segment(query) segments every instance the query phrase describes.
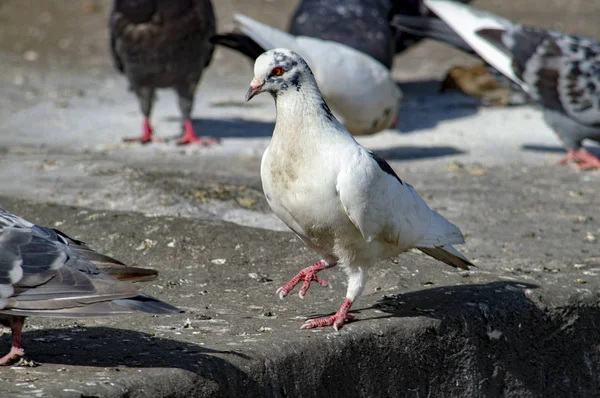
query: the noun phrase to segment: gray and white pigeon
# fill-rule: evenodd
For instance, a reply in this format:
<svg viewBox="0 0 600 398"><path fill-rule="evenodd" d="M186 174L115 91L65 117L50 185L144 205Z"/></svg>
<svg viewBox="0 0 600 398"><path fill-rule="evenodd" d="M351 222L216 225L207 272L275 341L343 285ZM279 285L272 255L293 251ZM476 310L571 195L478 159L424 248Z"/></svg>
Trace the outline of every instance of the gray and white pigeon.
<svg viewBox="0 0 600 398"><path fill-rule="evenodd" d="M144 118L142 136L133 138L126 138L125 141L138 141L146 144L153 140L153 132L150 122L150 115L157 88L173 88L177 93L179 100L179 107L183 117L184 132L178 144L191 144L212 145L216 143L215 139L198 137L194 130L191 118L195 90L201 77L203 69L210 63L214 48L209 39L215 32L215 17L210 0L115 0L110 15L109 27L110 33L110 47L115 67L126 76L130 84L130 88L138 98Z"/></svg>
<svg viewBox="0 0 600 398"><path fill-rule="evenodd" d="M516 83L541 107L545 121L555 132L562 142L567 151L567 156L562 159L561 163L576 161L580 169L600 169L600 159L582 147L583 139L589 139L600 143L600 43L592 39L569 35L558 32L516 24L490 13L448 0L425 0L425 4L453 29L476 53L497 70Z"/></svg>
<svg viewBox="0 0 600 398"><path fill-rule="evenodd" d="M301 55L311 67L324 96L334 113L351 133L356 135L371 134L396 125L402 94L393 79L390 70L375 59L349 46L333 41L304 36L295 36L263 24L241 14L236 14L233 19L240 33L231 33L214 36L211 40L215 43L234 49L248 56L253 60L266 50L281 47L289 48Z"/></svg>
<svg viewBox="0 0 600 398"><path fill-rule="evenodd" d="M11 351L0 359L0 365L12 364L26 354L21 344L22 330L26 316L78 318L85 317L108 316L144 312L158 314L173 314L182 312L180 309L140 292L131 282L148 281L157 278L157 271L148 269L127 266L117 260L94 251L80 241L71 238L57 230L33 224L0 208L0 324L11 328L13 338Z"/></svg>
<svg viewBox="0 0 600 398"><path fill-rule="evenodd" d="M346 298L334 316L306 321L302 327L309 328L332 325L336 330L355 317L347 312L364 289L369 268L378 260L394 256L411 248L417 248L429 255L454 267L467 269L471 263L451 245L463 243L464 239L459 228L431 209L410 185L400 179L387 162L375 153L358 144L352 136L335 118L323 98L308 64L296 53L288 49L273 49L256 58L254 76L246 97L246 101L263 92L269 92L275 100L277 117L272 139L262 158L261 177L265 196L271 208L309 247L322 256L322 260L304 269L289 282L277 291L282 299L299 283L303 282L299 297L304 296L312 280L324 286L328 283L315 275L322 270L339 264L349 276Z"/></svg>

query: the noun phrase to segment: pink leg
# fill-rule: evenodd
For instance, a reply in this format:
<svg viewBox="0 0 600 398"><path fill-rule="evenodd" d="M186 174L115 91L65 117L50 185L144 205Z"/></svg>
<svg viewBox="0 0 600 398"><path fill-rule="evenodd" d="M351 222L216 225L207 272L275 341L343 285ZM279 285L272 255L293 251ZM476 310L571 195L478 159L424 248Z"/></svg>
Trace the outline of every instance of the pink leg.
<svg viewBox="0 0 600 398"><path fill-rule="evenodd" d="M350 299L346 298L338 311L333 315L328 317L311 319L307 320L301 327L303 329L309 329L319 327L328 326L332 326L336 331L342 328L345 322L351 321L355 319L355 315L347 313L353 303Z"/></svg>
<svg viewBox="0 0 600 398"><path fill-rule="evenodd" d="M583 170L600 169L600 159L596 156L583 148L577 149L579 150L568 149L567 155L561 160L560 164L565 164L571 161L578 163L579 169Z"/></svg>
<svg viewBox="0 0 600 398"><path fill-rule="evenodd" d="M182 137L178 140L178 144L181 145L193 144L209 146L215 145L219 142L217 139L211 138L202 138L197 136L194 130L192 122L190 119L184 120L184 133Z"/></svg>
<svg viewBox="0 0 600 398"><path fill-rule="evenodd" d="M322 270L336 265L334 263L330 265L322 260L314 264L301 270L292 280L277 290L276 293L282 299L287 296L294 287L299 284L302 279L304 281L299 293L300 298L304 298L305 294L309 287L311 282L314 281L325 287L326 287L330 284L326 281L316 276L317 273Z"/></svg>
<svg viewBox="0 0 600 398"><path fill-rule="evenodd" d="M1 358L0 359L0 365L9 365L17 361L25 355L25 351L21 346L21 336L22 328L24 324L24 317L14 317L11 321L11 328L13 339L12 346L10 352Z"/></svg>
<svg viewBox="0 0 600 398"><path fill-rule="evenodd" d="M142 133L142 135L137 137L127 137L122 140L125 142L139 142L144 144L149 143L153 141L153 131L150 122L148 118L144 118Z"/></svg>

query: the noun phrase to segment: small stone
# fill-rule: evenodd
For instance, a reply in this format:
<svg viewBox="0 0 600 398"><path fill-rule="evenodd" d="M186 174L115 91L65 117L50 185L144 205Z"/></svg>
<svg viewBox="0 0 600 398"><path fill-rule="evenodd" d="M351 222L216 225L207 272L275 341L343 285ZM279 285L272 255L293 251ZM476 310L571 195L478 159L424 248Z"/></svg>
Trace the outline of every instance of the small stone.
<svg viewBox="0 0 600 398"><path fill-rule="evenodd" d="M598 239L597 238L595 234L591 232L587 232L586 237L584 239L589 242L594 242Z"/></svg>
<svg viewBox="0 0 600 398"><path fill-rule="evenodd" d="M39 54L36 52L32 50L29 50L23 53L23 58L27 61L31 62L35 61L39 58Z"/></svg>
<svg viewBox="0 0 600 398"><path fill-rule="evenodd" d="M211 263L218 265L222 265L225 264L227 260L222 258L215 258L217 259L213 259L212 258Z"/></svg>

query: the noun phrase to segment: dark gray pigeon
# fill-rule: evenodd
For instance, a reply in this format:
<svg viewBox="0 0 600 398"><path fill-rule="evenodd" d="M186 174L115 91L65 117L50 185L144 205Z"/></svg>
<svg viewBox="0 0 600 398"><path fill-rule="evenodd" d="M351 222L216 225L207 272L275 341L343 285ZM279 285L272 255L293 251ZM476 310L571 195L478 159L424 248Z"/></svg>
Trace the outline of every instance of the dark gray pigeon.
<svg viewBox="0 0 600 398"><path fill-rule="evenodd" d="M583 139L589 139L600 143L600 43L592 39L569 35L558 32L515 24L510 21L490 13L448 0L425 0L425 4L453 29L476 53L497 70L516 83L541 107L545 121L555 132L562 142L567 151L567 156L560 163L577 162L580 169L600 169L600 159L582 147Z"/></svg>
<svg viewBox="0 0 600 398"><path fill-rule="evenodd" d="M25 355L21 342L21 334L26 316L57 317L69 318L107 316L144 312L158 314L173 314L183 312L177 308L140 292L131 282L147 281L157 278L157 271L149 269L130 267L108 256L95 252L82 242L71 238L57 230L35 225L0 208L0 324L11 328L13 339L11 351L0 359L0 366L13 363Z"/></svg>
<svg viewBox="0 0 600 398"><path fill-rule="evenodd" d="M289 30L293 35L313 37L345 44L371 56L390 68L396 47L394 33L388 22L389 15L392 8L392 0L305 0L300 3L291 19Z"/></svg>
<svg viewBox="0 0 600 398"><path fill-rule="evenodd" d="M391 68L394 55L402 52L423 38L423 36L402 30L396 30L388 23L396 16L431 16L432 14L424 4L422 0L302 0L291 18L289 32L295 35L312 37L339 42L354 48L373 57L389 68ZM471 0L461 0L466 3Z"/></svg>
<svg viewBox="0 0 600 398"><path fill-rule="evenodd" d="M115 0L110 15L109 27L110 31L110 45L115 67L128 78L131 89L138 97L144 117L143 130L141 137L128 138L124 141L152 142L153 132L149 119L157 88L172 88L178 93L179 105L184 121L184 132L178 144L194 144L211 145L217 143L215 139L198 137L194 131L191 116L195 90L204 68L210 63L214 48L209 39L215 32L215 17L210 0Z"/></svg>

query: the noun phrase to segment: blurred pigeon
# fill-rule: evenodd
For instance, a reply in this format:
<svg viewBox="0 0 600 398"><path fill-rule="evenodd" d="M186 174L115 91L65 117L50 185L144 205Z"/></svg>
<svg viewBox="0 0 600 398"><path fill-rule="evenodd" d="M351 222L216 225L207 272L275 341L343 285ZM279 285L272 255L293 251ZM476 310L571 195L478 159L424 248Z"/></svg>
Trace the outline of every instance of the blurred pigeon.
<svg viewBox="0 0 600 398"><path fill-rule="evenodd" d="M391 68L394 55L403 51L422 39L422 35L416 35L410 32L401 30L396 31L390 24L390 19L396 16L428 16L432 14L424 4L422 0L302 0L292 17L289 32L297 36L308 36L337 42L347 45L373 57L389 68ZM464 3L471 0L463 0Z"/></svg>
<svg viewBox="0 0 600 398"><path fill-rule="evenodd" d="M376 59L390 69L396 47L394 33L388 21L392 6L392 0L302 0L292 17L289 32L296 36L306 36L333 41L347 45Z"/></svg>
<svg viewBox="0 0 600 398"><path fill-rule="evenodd" d="M377 260L392 257L411 248L417 248L427 254L454 267L466 269L473 264L450 245L463 243L464 239L460 230L428 206L412 187L400 179L388 163L375 153L361 146L333 116L321 94L309 66L299 55L287 49L275 49L266 52L257 59L254 68L254 76L246 97L247 101L259 93L268 92L274 97L277 110L276 123L272 139L262 158L261 177L266 198L273 211L311 248L322 256L322 260L302 270L289 282L277 291L282 299L299 283L303 282L299 297L304 296L312 280L326 287L327 282L316 275L319 271L340 264L349 277L346 298L335 315L306 321L301 328L310 328L332 325L336 330L355 317L347 312L364 289L368 270Z"/></svg>
<svg viewBox="0 0 600 398"><path fill-rule="evenodd" d="M0 208L0 324L11 328L13 340L10 352L0 359L0 366L13 363L25 355L21 342L21 334L26 316L79 318L84 317L108 316L141 312L160 314L171 314L183 312L177 308L140 292L131 282L148 281L156 278L158 271L127 266L117 260L93 251L82 242L71 238L57 230L35 225Z"/></svg>
<svg viewBox="0 0 600 398"><path fill-rule="evenodd" d="M600 169L600 159L582 147L582 142L585 138L600 142L600 43L592 39L574 36L552 31L515 24L508 20L487 12L447 0L425 0L425 4L452 28L482 58L505 76L516 83L542 108L544 119L560 138L568 153L561 163L576 161L581 169Z"/></svg>
<svg viewBox="0 0 600 398"><path fill-rule="evenodd" d="M350 132L356 135L371 134L396 125L402 93L393 80L390 71L378 61L363 53L345 45L332 41L302 36L294 36L258 22L246 16L238 14L233 18L241 33L232 33L214 36L212 41L243 53L254 60L266 50L284 46L301 54L311 66L324 96L328 101L332 110Z"/></svg>
<svg viewBox="0 0 600 398"><path fill-rule="evenodd" d="M455 66L450 70L442 87L442 92L452 86L454 81L457 87L465 94L481 98L486 104L519 105L529 102L527 95L518 84L503 75L492 66L486 63L485 70L479 64L472 67ZM448 24L434 16L417 16L395 15L390 24L399 32L403 32L418 37L431 39L445 43L472 55L481 58Z"/></svg>
<svg viewBox="0 0 600 398"><path fill-rule="evenodd" d="M199 81L203 70L210 62L214 47L208 40L215 32L215 18L210 0L115 0L110 15L110 45L115 67L127 77L131 89L138 97L144 117L143 130L141 137L128 138L124 141L152 142L153 132L149 119L157 88L172 88L178 93L179 105L184 121L184 132L178 144L195 144L212 145L218 141L211 138L199 138L195 132L190 118L194 97L194 92Z"/></svg>

